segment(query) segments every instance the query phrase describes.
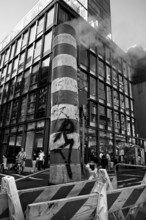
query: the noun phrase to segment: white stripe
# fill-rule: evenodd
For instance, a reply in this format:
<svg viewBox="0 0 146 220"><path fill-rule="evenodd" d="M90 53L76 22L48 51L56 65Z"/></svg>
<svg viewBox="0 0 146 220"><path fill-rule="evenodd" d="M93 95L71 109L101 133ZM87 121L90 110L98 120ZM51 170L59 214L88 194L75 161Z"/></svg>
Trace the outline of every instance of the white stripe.
<svg viewBox="0 0 146 220"><path fill-rule="evenodd" d="M77 93L78 91L77 81L75 79L68 77L61 77L63 78L58 78L52 81L51 93L58 92L56 91L63 90L67 90L72 91Z"/></svg>
<svg viewBox="0 0 146 220"><path fill-rule="evenodd" d="M65 143L65 141L63 135L61 135L61 138L54 143L54 139L55 139L57 133L54 133L50 135L50 142L49 146L50 150L58 149L59 147ZM80 143L80 138L79 133L70 133L72 134L67 134L68 139L72 139L74 140L74 144L72 149L79 149ZM64 148L66 149L70 147L69 145Z"/></svg>
<svg viewBox="0 0 146 220"><path fill-rule="evenodd" d="M60 66L68 66L73 67L77 72L77 63L76 58L71 55L67 54L60 54L56 56L55 56L52 61L52 69L53 69Z"/></svg>
<svg viewBox="0 0 146 220"><path fill-rule="evenodd" d="M62 33L58 35L54 38L53 43L53 45L54 47L59 44L63 44L63 43L71 45L76 48L76 39L71 35L66 33Z"/></svg>
<svg viewBox="0 0 146 220"><path fill-rule="evenodd" d="M56 105L51 108L51 121L57 120L60 119L65 119L67 118L77 120L79 121L79 113L78 106L71 105L67 104L64 105L60 104L61 105Z"/></svg>

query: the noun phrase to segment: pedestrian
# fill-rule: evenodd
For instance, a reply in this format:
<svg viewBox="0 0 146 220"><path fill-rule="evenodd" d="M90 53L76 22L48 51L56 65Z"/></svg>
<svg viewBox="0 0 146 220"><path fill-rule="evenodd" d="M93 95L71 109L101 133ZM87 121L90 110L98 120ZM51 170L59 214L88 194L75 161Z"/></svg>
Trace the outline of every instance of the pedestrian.
<svg viewBox="0 0 146 220"><path fill-rule="evenodd" d="M106 157L108 161L107 167L107 171L110 172L111 170L111 158L109 152L108 154L107 152Z"/></svg>
<svg viewBox="0 0 146 220"><path fill-rule="evenodd" d="M101 159L101 166L103 169L107 169L108 163L108 159L107 161L106 155L103 155Z"/></svg>
<svg viewBox="0 0 146 220"><path fill-rule="evenodd" d="M20 166L19 169L21 166L22 171L21 169L21 174L23 174L25 167L26 155L26 151L25 153L24 148L21 148L21 150L18 154L17 157L18 165Z"/></svg>
<svg viewBox="0 0 146 220"><path fill-rule="evenodd" d="M35 172L37 167L37 155L36 151L34 151L32 157L32 172Z"/></svg>
<svg viewBox="0 0 146 220"><path fill-rule="evenodd" d="M44 163L45 154L44 153L41 149L38 156L39 160L38 158L38 170L41 171L39 170L43 169Z"/></svg>

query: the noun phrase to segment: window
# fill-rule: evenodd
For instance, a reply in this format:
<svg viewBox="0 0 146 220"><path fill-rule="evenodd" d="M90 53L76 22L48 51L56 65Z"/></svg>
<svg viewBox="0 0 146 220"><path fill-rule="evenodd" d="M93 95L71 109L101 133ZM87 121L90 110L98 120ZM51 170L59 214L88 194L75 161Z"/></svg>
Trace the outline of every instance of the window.
<svg viewBox="0 0 146 220"><path fill-rule="evenodd" d="M47 13L47 18L46 29L53 25L54 15L54 8L53 8L48 12Z"/></svg>
<svg viewBox="0 0 146 220"><path fill-rule="evenodd" d="M108 130L112 130L113 128L113 119L112 110L111 109L107 109L107 128Z"/></svg>
<svg viewBox="0 0 146 220"><path fill-rule="evenodd" d="M119 113L114 111L114 119L115 127L115 131L119 133L120 131L120 117Z"/></svg>
<svg viewBox="0 0 146 220"><path fill-rule="evenodd" d="M10 51L10 47L6 50L4 63L7 63L9 59Z"/></svg>
<svg viewBox="0 0 146 220"><path fill-rule="evenodd" d="M30 70L28 70L24 72L24 75L22 81L22 92L23 94L27 92L28 92L29 88L30 76Z"/></svg>
<svg viewBox="0 0 146 220"><path fill-rule="evenodd" d="M105 77L105 73L104 64L100 59L98 62L98 74L100 79L104 79Z"/></svg>
<svg viewBox="0 0 146 220"><path fill-rule="evenodd" d="M95 75L96 73L96 57L94 55L90 54L90 71L92 74L92 71Z"/></svg>
<svg viewBox="0 0 146 220"><path fill-rule="evenodd" d="M129 102L129 98L126 97L125 99L126 109L126 113L129 114L130 112Z"/></svg>
<svg viewBox="0 0 146 220"><path fill-rule="evenodd" d="M124 97L120 92L120 111L124 112Z"/></svg>
<svg viewBox="0 0 146 220"><path fill-rule="evenodd" d="M12 67L12 62L8 64L8 70L6 76L6 81L10 79Z"/></svg>
<svg viewBox="0 0 146 220"><path fill-rule="evenodd" d="M110 67L106 65L106 82L109 84L111 84L111 68Z"/></svg>
<svg viewBox="0 0 146 220"><path fill-rule="evenodd" d="M106 47L105 50L106 61L109 62L110 62L110 49Z"/></svg>
<svg viewBox="0 0 146 220"><path fill-rule="evenodd" d="M120 74L119 76L119 90L123 92L124 88L123 78Z"/></svg>
<svg viewBox="0 0 146 220"><path fill-rule="evenodd" d="M29 96L27 108L27 119L34 119L35 110L36 98L36 92L32 93L29 95Z"/></svg>
<svg viewBox="0 0 146 220"><path fill-rule="evenodd" d="M27 107L27 100L26 96L22 98L21 102L20 106L21 104L20 108L19 121L19 122L23 122L25 119Z"/></svg>
<svg viewBox="0 0 146 220"><path fill-rule="evenodd" d="M130 117L126 116L126 123L127 131L127 135L131 135L131 131L130 122Z"/></svg>
<svg viewBox="0 0 146 220"><path fill-rule="evenodd" d="M45 35L44 44L43 55L44 55L48 54L51 50L52 38L52 31L50 32Z"/></svg>
<svg viewBox="0 0 146 220"><path fill-rule="evenodd" d="M17 100L13 102L13 105L11 119L11 123L15 124L16 122L18 111L19 100Z"/></svg>
<svg viewBox="0 0 146 220"><path fill-rule="evenodd" d="M131 99L133 97L132 94L132 83L129 83L129 87L130 95Z"/></svg>
<svg viewBox="0 0 146 220"><path fill-rule="evenodd" d="M18 58L15 58L14 61L12 71L12 76L10 77L14 77L16 74L18 66Z"/></svg>
<svg viewBox="0 0 146 220"><path fill-rule="evenodd" d="M94 102L90 102L90 126L96 126L96 104Z"/></svg>
<svg viewBox="0 0 146 220"><path fill-rule="evenodd" d="M124 61L122 67L123 65L123 74L126 78L127 76L127 65Z"/></svg>
<svg viewBox="0 0 146 220"><path fill-rule="evenodd" d="M36 61L39 60L41 52L41 49L42 39L41 39L37 41L35 45L34 52L34 58L32 58Z"/></svg>
<svg viewBox="0 0 146 220"><path fill-rule="evenodd" d="M17 42L16 51L15 55L16 55L20 52L21 44L21 38L19 38Z"/></svg>
<svg viewBox="0 0 146 220"><path fill-rule="evenodd" d="M42 65L40 79L40 83L42 84L43 83L47 83L48 82L48 78L50 78L50 57L48 57L48 58L42 61Z"/></svg>
<svg viewBox="0 0 146 220"><path fill-rule="evenodd" d="M35 35L36 29L35 25L33 25L30 30L29 44L31 44L35 39Z"/></svg>
<svg viewBox="0 0 146 220"><path fill-rule="evenodd" d="M67 21L71 20L71 15L64 10L60 7L59 10L58 23L60 23L58 24L63 23Z"/></svg>
<svg viewBox="0 0 146 220"><path fill-rule="evenodd" d="M99 83L98 87L99 85L99 92L98 90L99 94L99 102L104 103L105 101L105 87L104 83L100 82Z"/></svg>
<svg viewBox="0 0 146 220"><path fill-rule="evenodd" d="M118 76L116 71L114 69L113 72L113 87L116 88L118 87Z"/></svg>
<svg viewBox="0 0 146 220"><path fill-rule="evenodd" d="M15 48L15 44L13 44L11 48L10 59L11 60L14 56Z"/></svg>
<svg viewBox="0 0 146 220"><path fill-rule="evenodd" d="M122 113L121 116L121 133L124 134L125 134L126 126L125 117Z"/></svg>
<svg viewBox="0 0 146 220"><path fill-rule="evenodd" d="M15 80L14 79L10 81L9 88L9 95L8 99L11 100L13 98L14 88L15 84Z"/></svg>
<svg viewBox="0 0 146 220"><path fill-rule="evenodd" d="M32 70L30 82L30 88L31 90L37 88L38 86L39 71L39 63L35 65L32 67Z"/></svg>
<svg viewBox="0 0 146 220"><path fill-rule="evenodd" d="M96 83L96 79L90 76L90 98L95 99L96 99L96 86L97 88Z"/></svg>
<svg viewBox="0 0 146 220"><path fill-rule="evenodd" d="M8 83L6 84L5 85L3 92L3 102L4 104L7 100L8 92Z"/></svg>
<svg viewBox="0 0 146 220"><path fill-rule="evenodd" d="M4 55L5 57L4 52L1 56L1 68L3 66L4 60Z"/></svg>
<svg viewBox="0 0 146 220"><path fill-rule="evenodd" d="M4 67L3 71L2 71L0 83L2 85L5 81L6 74L7 68L8 67Z"/></svg>
<svg viewBox="0 0 146 220"><path fill-rule="evenodd" d="M23 52L20 56L18 68L18 72L21 72L23 70L24 66L25 52Z"/></svg>
<svg viewBox="0 0 146 220"><path fill-rule="evenodd" d="M107 105L110 106L112 105L112 91L110 87L109 86L105 87L107 88Z"/></svg>
<svg viewBox="0 0 146 220"><path fill-rule="evenodd" d="M99 128L104 129L105 129L106 123L106 111L104 106L100 105L99 106Z"/></svg>
<svg viewBox="0 0 146 220"><path fill-rule="evenodd" d="M87 76L86 72L80 71L78 74L78 86L79 90L83 90L88 91L87 77Z"/></svg>
<svg viewBox="0 0 146 220"><path fill-rule="evenodd" d="M4 120L5 125L8 125L9 123L11 111L11 103L8 103L7 105L6 112Z"/></svg>
<svg viewBox="0 0 146 220"><path fill-rule="evenodd" d="M44 25L44 17L42 17L42 18L38 20L37 29L37 36L40 36L42 34Z"/></svg>
<svg viewBox="0 0 146 220"><path fill-rule="evenodd" d="M104 57L104 45L101 41L98 47L98 55L102 57Z"/></svg>
<svg viewBox="0 0 146 220"><path fill-rule="evenodd" d="M15 97L18 97L20 95L21 85L22 78L22 74L21 74L17 76L15 87Z"/></svg>
<svg viewBox="0 0 146 220"><path fill-rule="evenodd" d="M28 35L28 31L24 33L22 41L22 49L26 47L27 43Z"/></svg>
<svg viewBox="0 0 146 220"><path fill-rule="evenodd" d="M32 61L33 53L33 46L29 47L27 52L26 61L25 68L26 68L31 65Z"/></svg>
<svg viewBox="0 0 146 220"><path fill-rule="evenodd" d="M115 89L114 92L113 97L114 95L113 100L114 98L113 102L114 100L114 108L118 109L119 105L119 95L117 91Z"/></svg>
<svg viewBox="0 0 146 220"><path fill-rule="evenodd" d="M47 91L47 87L40 89L39 92L38 106L37 113L36 117L39 118L47 116L46 115L46 106L47 100L46 99Z"/></svg>
<svg viewBox="0 0 146 220"><path fill-rule="evenodd" d="M84 46L81 45L80 47L79 54L79 58L80 64L82 68L87 69L88 65L88 61L87 50Z"/></svg>

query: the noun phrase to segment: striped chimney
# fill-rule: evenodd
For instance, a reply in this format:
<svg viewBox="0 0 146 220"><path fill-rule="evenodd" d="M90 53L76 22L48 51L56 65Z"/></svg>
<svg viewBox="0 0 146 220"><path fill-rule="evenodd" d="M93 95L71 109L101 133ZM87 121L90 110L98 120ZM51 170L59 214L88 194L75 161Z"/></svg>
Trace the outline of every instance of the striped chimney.
<svg viewBox="0 0 146 220"><path fill-rule="evenodd" d="M79 116L78 97L77 74L77 53L76 36L74 28L68 24L61 24L54 30L53 45L52 74L51 97L51 112L50 145L50 171L49 182L57 184L66 182L77 181L81 180L80 148L79 127Z"/></svg>

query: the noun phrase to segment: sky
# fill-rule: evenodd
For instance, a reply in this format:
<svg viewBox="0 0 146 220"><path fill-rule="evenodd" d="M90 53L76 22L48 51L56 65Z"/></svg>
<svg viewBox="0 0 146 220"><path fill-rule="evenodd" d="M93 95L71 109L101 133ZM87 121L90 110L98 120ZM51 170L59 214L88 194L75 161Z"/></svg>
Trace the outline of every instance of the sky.
<svg viewBox="0 0 146 220"><path fill-rule="evenodd" d="M146 48L146 0L110 0L111 2L111 7L112 29L112 38L116 43L120 47L125 51L130 47L134 45L142 46L145 50ZM39 0L0 0L0 42L12 31L15 26L29 11L38 1Z"/></svg>

